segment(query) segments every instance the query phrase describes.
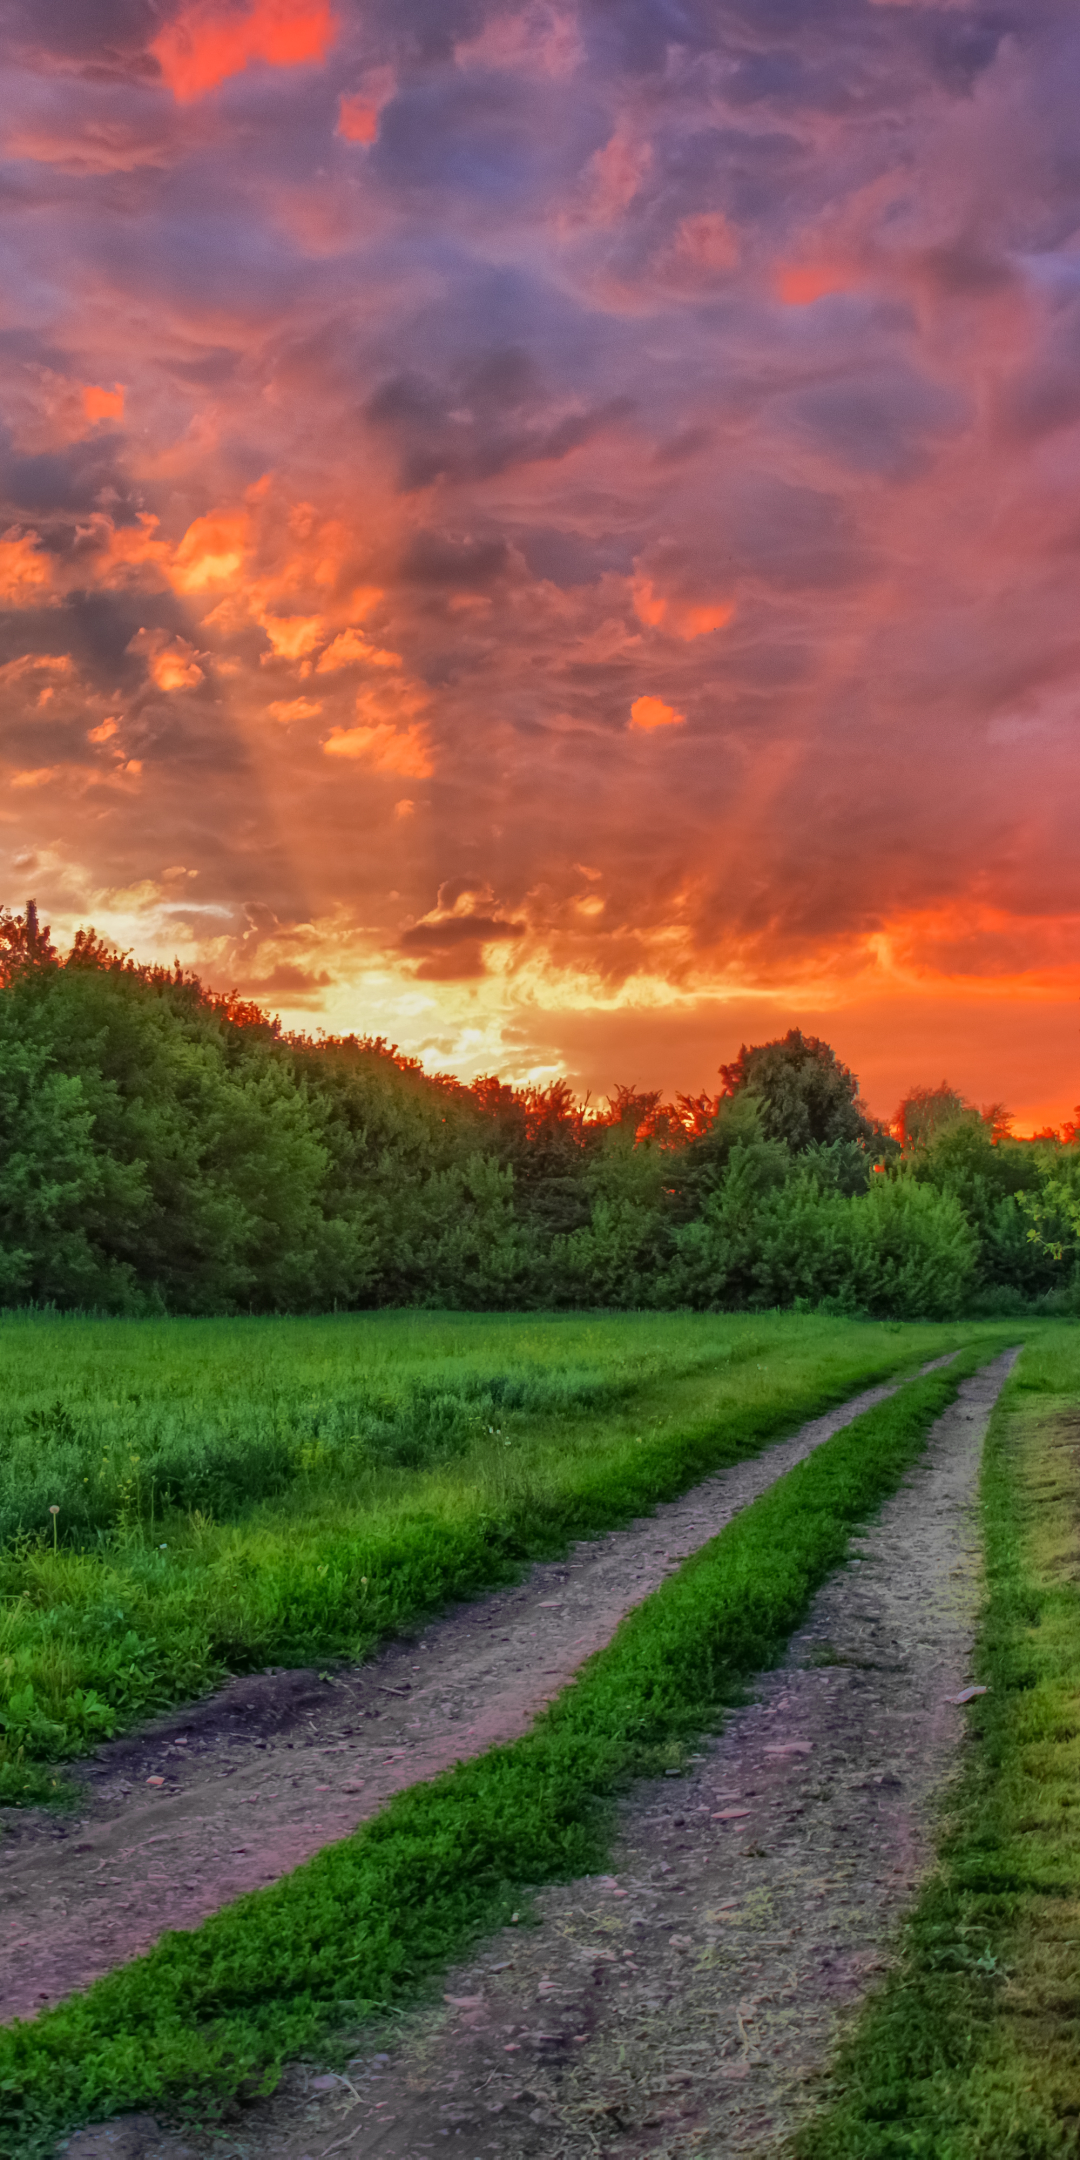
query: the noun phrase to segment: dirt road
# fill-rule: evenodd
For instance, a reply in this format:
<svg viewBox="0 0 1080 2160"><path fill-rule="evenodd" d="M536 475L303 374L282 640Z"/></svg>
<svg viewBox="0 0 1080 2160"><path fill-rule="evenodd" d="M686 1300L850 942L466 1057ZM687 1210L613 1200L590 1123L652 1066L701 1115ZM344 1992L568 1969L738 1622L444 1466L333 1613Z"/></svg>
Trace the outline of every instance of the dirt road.
<svg viewBox="0 0 1080 2160"><path fill-rule="evenodd" d="M963 1384L957 1403L936 1424L927 1454L819 1596L780 1669L763 1677L757 1702L733 1716L686 1776L640 1784L623 1807L614 1874L545 1890L536 1901L539 1924L503 1930L473 1962L448 1976L441 2007L413 2015L381 2049L358 2055L341 2078L294 2068L271 2101L249 2108L232 2132L170 2138L143 2117L80 2134L68 2148L73 2160L420 2160L447 2150L466 2160L563 2160L600 2151L609 2160L689 2160L690 2155L778 2155L791 2128L820 2097L837 2028L887 1960L895 1925L928 1861L935 1811L963 1734L965 1711L952 1700L967 1682L980 1587L975 1491L983 1433L1014 1352ZM674 1552L674 1537L645 1550Z"/></svg>
<svg viewBox="0 0 1080 2160"><path fill-rule="evenodd" d="M86 1798L75 1819L60 1823L42 1812L6 1811L0 1873L0 2018L27 2017L146 1949L167 1929L189 1929L242 1893L274 1881L375 1813L394 1793L496 1743L521 1735L586 1657L607 1643L623 1615L783 1473L892 1388L872 1388L756 1458L713 1477L630 1528L577 1547L565 1564L535 1566L521 1585L451 1611L416 1639L399 1641L370 1663L323 1681L312 1671L253 1676L125 1741L110 1744L80 1771Z"/></svg>

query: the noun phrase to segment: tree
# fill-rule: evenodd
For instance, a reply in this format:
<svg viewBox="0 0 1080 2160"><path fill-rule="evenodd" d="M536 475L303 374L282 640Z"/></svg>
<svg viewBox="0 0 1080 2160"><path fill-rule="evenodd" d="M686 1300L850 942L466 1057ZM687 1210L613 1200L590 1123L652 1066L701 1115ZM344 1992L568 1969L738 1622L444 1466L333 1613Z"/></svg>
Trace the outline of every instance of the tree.
<svg viewBox="0 0 1080 2160"><path fill-rule="evenodd" d="M762 1131L768 1138L782 1140L795 1152L840 1141L851 1141L879 1150L889 1142L883 1127L869 1115L859 1096L857 1079L826 1042L792 1028L786 1036L749 1048L743 1044L735 1061L719 1068L726 1098L750 1093L760 1105Z"/></svg>
<svg viewBox="0 0 1080 2160"><path fill-rule="evenodd" d="M925 1147L941 1129L960 1120L978 1118L974 1106L944 1079L937 1087L917 1086L910 1087L897 1109L893 1123L897 1138L904 1148Z"/></svg>
<svg viewBox="0 0 1080 2160"><path fill-rule="evenodd" d="M36 902L32 899L27 902L25 915L19 916L0 905L0 985L7 986L25 972L57 966L57 956L52 944L49 926L40 924Z"/></svg>

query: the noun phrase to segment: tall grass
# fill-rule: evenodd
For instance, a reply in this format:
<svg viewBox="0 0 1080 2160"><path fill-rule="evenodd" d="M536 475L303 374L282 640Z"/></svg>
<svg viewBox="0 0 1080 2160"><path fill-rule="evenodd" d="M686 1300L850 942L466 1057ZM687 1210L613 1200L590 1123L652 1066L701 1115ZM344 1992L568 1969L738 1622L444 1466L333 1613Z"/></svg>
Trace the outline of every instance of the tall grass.
<svg viewBox="0 0 1080 2160"><path fill-rule="evenodd" d="M442 1603L505 1582L524 1562L651 1506L875 1380L954 1346L971 1328L884 1325L792 1316L447 1317L410 1312L320 1320L105 1322L13 1316L0 1323L0 1514L7 1536L0 1562L0 1796L15 1801L53 1789L47 1766L161 1707L205 1692L232 1671L366 1654L381 1637L418 1621Z"/></svg>

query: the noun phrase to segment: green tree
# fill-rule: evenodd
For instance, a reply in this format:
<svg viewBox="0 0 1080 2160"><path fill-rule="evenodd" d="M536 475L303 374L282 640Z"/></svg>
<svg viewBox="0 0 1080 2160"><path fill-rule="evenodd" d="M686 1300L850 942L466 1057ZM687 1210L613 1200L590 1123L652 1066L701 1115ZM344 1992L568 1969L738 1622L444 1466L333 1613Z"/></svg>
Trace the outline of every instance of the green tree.
<svg viewBox="0 0 1080 2160"><path fill-rule="evenodd" d="M884 1128L870 1117L859 1095L857 1078L825 1041L792 1028L784 1037L750 1048L744 1044L734 1062L719 1067L726 1097L749 1093L760 1105L763 1130L767 1137L784 1141L794 1153L816 1144L825 1147L837 1142L854 1142L879 1152L889 1144Z"/></svg>
<svg viewBox="0 0 1080 2160"><path fill-rule="evenodd" d="M893 1122L895 1133L902 1147L910 1149L927 1146L936 1135L958 1121L978 1116L973 1106L945 1080L935 1087L917 1086L910 1087L898 1106Z"/></svg>

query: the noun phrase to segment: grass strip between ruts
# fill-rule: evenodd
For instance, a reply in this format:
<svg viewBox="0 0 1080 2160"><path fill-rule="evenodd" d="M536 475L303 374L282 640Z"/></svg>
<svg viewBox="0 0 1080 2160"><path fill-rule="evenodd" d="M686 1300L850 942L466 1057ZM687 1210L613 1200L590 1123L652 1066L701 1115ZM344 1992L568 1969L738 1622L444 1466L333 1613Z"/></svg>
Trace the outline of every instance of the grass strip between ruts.
<svg viewBox="0 0 1080 2160"><path fill-rule="evenodd" d="M793 2141L798 2160L1059 2160L1080 2154L1080 1569L1077 1560L1080 1346L1073 1329L1073 1397L1046 1400L1061 1372L1047 1379L1030 1349L996 1407L985 1451L982 1489L988 1596L976 1661L977 1678L990 1690L969 1709L972 1746L951 1803L939 1864L907 1924L901 1964L857 2025L834 2070L835 2101Z"/></svg>
<svg viewBox="0 0 1080 2160"><path fill-rule="evenodd" d="M612 1796L629 1777L677 1760L690 1737L717 1726L752 1674L774 1661L818 1586L843 1558L851 1532L893 1491L962 1380L997 1348L984 1339L853 1422L780 1480L622 1622L609 1647L595 1655L526 1736L400 1795L367 1825L270 1888L247 1895L193 1932L169 1934L150 1952L35 2020L0 2034L0 2152L6 2160L30 2160L70 2126L132 2107L207 2108L227 2096L271 2089L283 2059L318 2047L377 2012L419 1997L441 1967L506 1918L526 1887L596 1871L608 1859Z"/></svg>

